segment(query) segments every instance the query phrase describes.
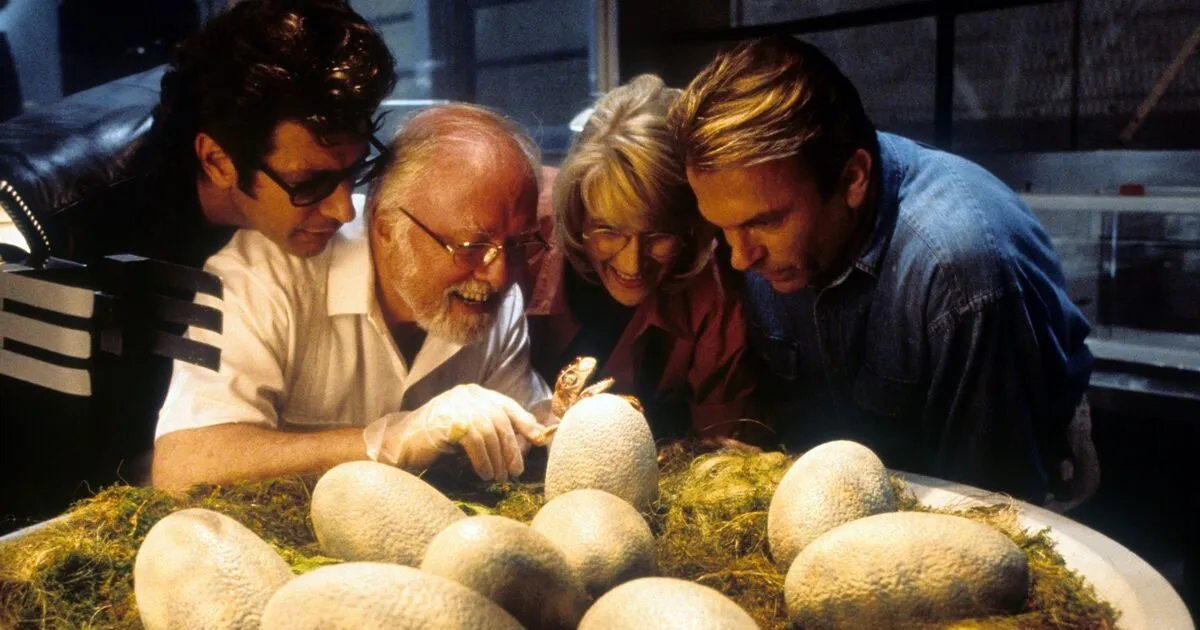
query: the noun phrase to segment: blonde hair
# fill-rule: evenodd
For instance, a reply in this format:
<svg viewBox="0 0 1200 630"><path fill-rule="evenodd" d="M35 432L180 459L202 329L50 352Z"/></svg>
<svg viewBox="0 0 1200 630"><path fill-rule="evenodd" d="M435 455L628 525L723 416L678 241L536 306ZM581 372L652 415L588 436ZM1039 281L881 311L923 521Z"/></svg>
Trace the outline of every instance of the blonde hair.
<svg viewBox="0 0 1200 630"><path fill-rule="evenodd" d="M684 251L675 259L663 285L664 290L675 290L700 271L711 258L714 231L701 219L666 117L670 106L678 97L681 91L666 87L659 77L644 73L610 92L597 102L595 110L569 152L556 178L553 191L554 241L581 276L594 281L594 271L587 259L581 235L590 208L604 207L620 220L678 234L685 239Z"/></svg>
<svg viewBox="0 0 1200 630"><path fill-rule="evenodd" d="M846 76L817 47L791 37L778 36L751 41L721 53L695 77L672 108L670 122L677 135L684 161L689 168L706 171L745 167L799 155L803 164L812 170L821 193L827 197L834 190L847 160L858 148L866 149L877 162L878 146L874 126L865 113L858 92Z"/></svg>
<svg viewBox="0 0 1200 630"><path fill-rule="evenodd" d="M528 178L536 190L541 186L540 152L537 146L517 124L497 112L482 106L463 103L454 103L432 107L416 112L395 134L389 144L389 154L382 175L370 185L366 213L369 221L396 206L391 200L405 193L426 171L433 155L439 150L457 143L486 143L501 147L506 145L519 151L526 163Z"/></svg>

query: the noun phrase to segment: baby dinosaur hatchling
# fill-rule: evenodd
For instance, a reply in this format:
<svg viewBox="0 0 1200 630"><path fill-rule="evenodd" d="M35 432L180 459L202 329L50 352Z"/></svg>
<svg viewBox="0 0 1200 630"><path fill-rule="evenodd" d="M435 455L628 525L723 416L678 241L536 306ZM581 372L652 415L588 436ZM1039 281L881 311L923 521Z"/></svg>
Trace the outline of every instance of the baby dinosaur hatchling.
<svg viewBox="0 0 1200 630"><path fill-rule="evenodd" d="M615 380L610 377L587 386L587 383L595 373L597 366L596 358L583 356L575 359L559 372L551 401L551 410L556 418L561 419L569 408L583 398L605 392L612 386ZM547 428L537 445L545 446L557 428L557 424ZM636 396L620 395L641 413L643 408Z"/></svg>

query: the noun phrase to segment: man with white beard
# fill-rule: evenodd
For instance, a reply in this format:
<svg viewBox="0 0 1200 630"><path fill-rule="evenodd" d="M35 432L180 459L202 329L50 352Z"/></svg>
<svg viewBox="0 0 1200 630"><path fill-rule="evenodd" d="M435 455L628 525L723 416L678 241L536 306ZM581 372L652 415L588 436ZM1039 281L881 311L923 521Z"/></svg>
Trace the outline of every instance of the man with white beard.
<svg viewBox="0 0 1200 630"><path fill-rule="evenodd" d="M190 330L192 338L222 348L218 372L178 362L157 426L152 482L156 487L177 491L199 483L220 484L328 469L340 462L369 459L417 471L460 446L481 478L504 480L523 471L523 453L544 435L550 390L530 367L524 305L512 273L541 242L535 228L539 165L536 146L513 123L481 107L459 104L427 109L413 118L393 139L385 173L373 184L362 224L348 224L325 251L311 258L292 257L256 231L241 231L204 266L224 282L223 301L210 303L224 313L224 333Z"/></svg>

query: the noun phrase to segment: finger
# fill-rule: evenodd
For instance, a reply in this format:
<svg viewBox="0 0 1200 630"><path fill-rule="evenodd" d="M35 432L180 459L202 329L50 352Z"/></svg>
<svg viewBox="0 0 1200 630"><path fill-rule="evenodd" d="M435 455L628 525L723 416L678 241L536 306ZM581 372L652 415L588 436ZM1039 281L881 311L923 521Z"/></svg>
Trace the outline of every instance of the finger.
<svg viewBox="0 0 1200 630"><path fill-rule="evenodd" d="M473 469L480 478L485 481L489 481L493 479L494 475L488 454L482 438L478 433L473 431L464 440L462 445Z"/></svg>
<svg viewBox="0 0 1200 630"><path fill-rule="evenodd" d="M540 424L532 414L524 409L515 401L501 393L490 390L483 390L490 399L503 409L508 416L515 430L535 443L539 442L546 429Z"/></svg>
<svg viewBox="0 0 1200 630"><path fill-rule="evenodd" d="M494 479L502 482L507 480L507 468L502 447L496 429L497 421L507 423L507 417L503 410L497 408L489 397L480 393L486 390L482 388L476 388L469 403L472 410L471 420L472 432L479 436L487 456Z"/></svg>
<svg viewBox="0 0 1200 630"><path fill-rule="evenodd" d="M540 438L532 442L540 447L549 447L552 443L556 432L560 425L558 423L544 428Z"/></svg>
<svg viewBox="0 0 1200 630"><path fill-rule="evenodd" d="M482 438L495 480L503 482L507 480L507 469L500 437L497 433L497 423L506 421L503 413L499 410L483 408L477 416L472 430Z"/></svg>
<svg viewBox="0 0 1200 630"><path fill-rule="evenodd" d="M461 443L477 475L484 481L488 481L494 478L494 470L491 465L491 460L486 445L482 436L478 431L471 430L464 437Z"/></svg>
<svg viewBox="0 0 1200 630"><path fill-rule="evenodd" d="M515 432L507 415L503 410L496 409L492 417L495 422L494 427L502 452L504 467L508 474L514 476L520 475L524 470L521 445L518 440L519 434Z"/></svg>

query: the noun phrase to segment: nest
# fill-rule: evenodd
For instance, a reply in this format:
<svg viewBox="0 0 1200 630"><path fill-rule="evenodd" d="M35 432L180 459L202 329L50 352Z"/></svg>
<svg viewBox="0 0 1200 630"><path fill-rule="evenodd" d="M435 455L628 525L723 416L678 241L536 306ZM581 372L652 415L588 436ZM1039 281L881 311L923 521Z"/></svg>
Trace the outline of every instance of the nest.
<svg viewBox="0 0 1200 630"><path fill-rule="evenodd" d="M141 628L133 595L132 572L137 550L150 526L179 508L202 507L223 513L241 522L273 546L298 574L339 561L321 555L307 514L315 475L222 487L198 487L178 498L150 489L117 484L76 505L61 518L18 540L0 546L0 628ZM725 593L750 613L763 629L788 627L783 598L784 576L769 559L765 523L771 495L795 457L779 453L749 454L727 450L701 454L691 443L676 443L661 449L660 499L647 517L656 538L659 574L696 581ZM941 627L1002 629L1115 628L1117 611L1098 599L1092 587L1065 565L1045 530L1030 533L1019 527L1014 505L936 511L919 504L896 478L900 509L952 513L988 523L1012 538L1028 555L1032 578L1026 610L1017 615L955 622ZM433 470L425 477L470 514L494 513L529 522L544 502L541 483L482 484L465 468L450 466ZM544 460L531 462L525 478L541 479Z"/></svg>

